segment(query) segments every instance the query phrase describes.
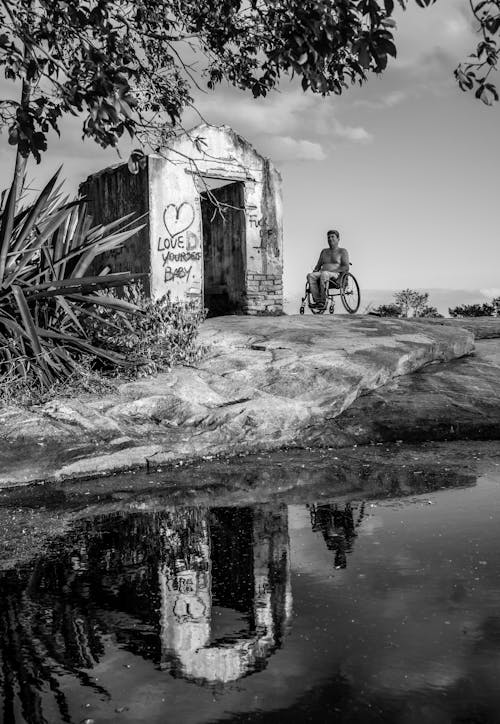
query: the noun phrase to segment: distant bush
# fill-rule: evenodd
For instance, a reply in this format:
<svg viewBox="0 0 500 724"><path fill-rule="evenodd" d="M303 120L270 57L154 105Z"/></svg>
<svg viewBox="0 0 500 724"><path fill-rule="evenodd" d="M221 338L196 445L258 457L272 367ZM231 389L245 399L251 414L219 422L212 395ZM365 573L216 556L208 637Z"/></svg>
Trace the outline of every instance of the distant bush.
<svg viewBox="0 0 500 724"><path fill-rule="evenodd" d="M402 310L400 306L396 304L382 304L372 310L372 313L378 316L385 317L402 317Z"/></svg>
<svg viewBox="0 0 500 724"><path fill-rule="evenodd" d="M438 312L437 308L429 305L427 305L420 309L419 311L415 316L419 317L432 318L442 318L443 316Z"/></svg>
<svg viewBox="0 0 500 724"><path fill-rule="evenodd" d="M481 304L459 305L453 308L448 308L449 315L452 317L474 317L493 316L496 314L497 306L494 302L499 302L500 298L495 300L491 304L485 303Z"/></svg>
<svg viewBox="0 0 500 724"><path fill-rule="evenodd" d="M415 317L429 317L438 318L444 316L438 313L438 308L428 305L429 293L421 293L410 289L406 289L395 293L394 296L395 302L381 305L373 309L371 313L383 317L396 317L400 318Z"/></svg>

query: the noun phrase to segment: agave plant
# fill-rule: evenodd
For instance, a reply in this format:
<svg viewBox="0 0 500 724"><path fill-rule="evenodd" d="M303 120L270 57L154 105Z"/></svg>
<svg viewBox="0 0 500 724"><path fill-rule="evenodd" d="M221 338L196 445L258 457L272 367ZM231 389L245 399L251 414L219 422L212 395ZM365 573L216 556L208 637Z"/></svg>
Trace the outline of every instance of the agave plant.
<svg viewBox="0 0 500 724"><path fill-rule="evenodd" d="M114 310L126 320L127 315L138 311L136 305L103 291L129 283L139 276L129 273L90 275L89 269L97 255L121 245L143 227L131 221L132 214L105 225L93 226L84 199L69 202L62 197L58 186L59 169L32 203L18 210L16 182L0 197L0 381L4 384L17 381L36 382L42 390L73 373L84 354L114 365L127 364L125 358L89 341L82 323L86 317L95 317L97 309L107 307Z"/></svg>

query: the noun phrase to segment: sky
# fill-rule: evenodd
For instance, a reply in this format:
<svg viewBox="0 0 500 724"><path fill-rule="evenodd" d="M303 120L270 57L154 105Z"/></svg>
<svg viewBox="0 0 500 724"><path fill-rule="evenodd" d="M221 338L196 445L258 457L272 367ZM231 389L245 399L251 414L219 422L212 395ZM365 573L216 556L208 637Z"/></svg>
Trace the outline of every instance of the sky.
<svg viewBox="0 0 500 724"><path fill-rule="evenodd" d="M342 97L323 98L303 92L295 83L284 82L278 92L258 101L228 86L220 86L215 92L197 93L196 106L208 123L229 125L275 163L283 176L285 296L292 305L303 289L305 275L315 264L330 227L341 232L341 244L347 248L361 289L371 291L362 301L391 301L391 291L408 287L429 290L432 304L434 290L453 290L454 303L480 301L500 294L500 246L496 214L500 152L499 104L489 107L458 89L452 70L475 47L476 39L468 3L462 0L440 0L433 6L422 10L414 2L406 12L397 11L396 43L399 56L382 76L372 76L362 88L352 86ZM39 185L62 163L71 193L87 175L120 160L113 150L104 151L88 140L82 143L78 119L72 119L63 126L61 141L54 138L41 165L31 167L31 177ZM0 138L0 187L9 183L13 156L4 134ZM185 125L196 125L196 117L185 117Z"/></svg>

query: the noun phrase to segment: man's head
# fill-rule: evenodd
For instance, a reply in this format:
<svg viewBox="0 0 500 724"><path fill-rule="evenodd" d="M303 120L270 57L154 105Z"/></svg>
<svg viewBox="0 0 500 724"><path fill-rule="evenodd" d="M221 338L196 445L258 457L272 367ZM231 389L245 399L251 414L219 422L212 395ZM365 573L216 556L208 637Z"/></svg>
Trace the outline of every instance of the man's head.
<svg viewBox="0 0 500 724"><path fill-rule="evenodd" d="M330 248L333 248L338 245L340 237L339 231L335 230L329 230L327 233L327 238L328 244Z"/></svg>

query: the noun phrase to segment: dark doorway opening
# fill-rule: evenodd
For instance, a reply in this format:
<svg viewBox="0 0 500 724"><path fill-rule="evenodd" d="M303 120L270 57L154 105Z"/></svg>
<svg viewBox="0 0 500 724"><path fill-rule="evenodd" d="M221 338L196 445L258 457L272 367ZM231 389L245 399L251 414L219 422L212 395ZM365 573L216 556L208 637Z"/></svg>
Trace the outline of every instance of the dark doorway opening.
<svg viewBox="0 0 500 724"><path fill-rule="evenodd" d="M253 522L254 518L252 508L212 508L210 520L211 559L211 586L212 600L210 645L227 645L252 635L255 631L254 603L255 595Z"/></svg>
<svg viewBox="0 0 500 724"><path fill-rule="evenodd" d="M208 317L242 312L245 293L245 275L246 235L244 205L244 182L229 182L225 180L206 179L208 190L201 193L204 272L204 305L208 310Z"/></svg>

